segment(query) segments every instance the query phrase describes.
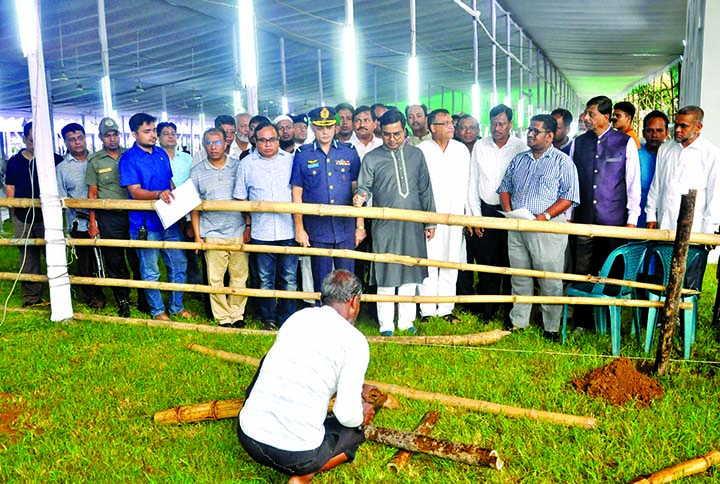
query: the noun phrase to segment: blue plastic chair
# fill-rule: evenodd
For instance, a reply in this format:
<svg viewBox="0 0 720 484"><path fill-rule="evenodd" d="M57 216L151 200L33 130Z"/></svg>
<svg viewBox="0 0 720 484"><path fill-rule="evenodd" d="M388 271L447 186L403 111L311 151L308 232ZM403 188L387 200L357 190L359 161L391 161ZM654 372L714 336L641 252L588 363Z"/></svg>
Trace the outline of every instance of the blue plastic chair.
<svg viewBox="0 0 720 484"><path fill-rule="evenodd" d="M669 242L657 242L649 245L643 266L648 278L662 285L668 285L672 256L674 244ZM703 246L691 245L688 249L685 280L682 288L702 291L703 277L707 262L708 252ZM683 349L684 359L689 359L692 345L695 339L698 312L699 294L681 296L681 302L692 302L694 308L681 311L683 324L684 342ZM649 353L652 346L655 328L658 324L659 308L648 308L645 344L645 353ZM645 293L648 299L654 301L665 301L666 295L665 291L659 292L646 289Z"/></svg>
<svg viewBox="0 0 720 484"><path fill-rule="evenodd" d="M628 243L612 251L603 265L599 277L608 277L611 269L618 258L622 258L624 266L623 280L635 281L638 273L642 266L647 247L646 241ZM635 293L631 287L586 282L570 285L565 292L565 296L603 298L608 299L630 299ZM611 340L612 354L618 357L620 353L620 329L622 306L595 306L594 311L596 330L602 334L606 333L607 319L606 314L609 314L611 333ZM563 345L566 341L568 304L563 308L562 335ZM639 344L641 344L638 320L634 316L633 321Z"/></svg>

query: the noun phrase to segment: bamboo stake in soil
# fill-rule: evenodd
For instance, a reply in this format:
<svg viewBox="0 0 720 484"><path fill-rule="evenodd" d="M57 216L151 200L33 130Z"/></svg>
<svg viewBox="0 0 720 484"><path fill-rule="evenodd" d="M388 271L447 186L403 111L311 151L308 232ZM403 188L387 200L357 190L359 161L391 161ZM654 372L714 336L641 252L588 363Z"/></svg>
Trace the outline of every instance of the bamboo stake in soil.
<svg viewBox="0 0 720 484"><path fill-rule="evenodd" d="M366 380L365 383L375 386L385 393L404 396L411 399L438 402L450 406L466 408L472 410L520 418L525 418L593 429L597 424L597 420L593 418L508 406L484 401L452 396L438 393L425 392L406 387L374 381ZM218 357L227 361L249 364L255 366L259 365L259 359L238 354L215 350L195 344L191 344L187 346L191 350Z"/></svg>
<svg viewBox="0 0 720 484"><path fill-rule="evenodd" d="M429 435L439 419L439 413L431 410L426 413L418 425L414 430L413 433L419 435ZM394 472L398 472L405 467L406 467L413 455L412 452L405 450L398 450L387 465L388 469Z"/></svg>
<svg viewBox="0 0 720 484"><path fill-rule="evenodd" d="M686 266L690 235L693 222L696 197L696 190L690 190L688 194L682 196L677 225L676 237L674 245L664 307L660 320L660 338L656 353L655 370L658 375L664 375L668 370L670 355L675 328L679 320L679 307Z"/></svg>
<svg viewBox="0 0 720 484"><path fill-rule="evenodd" d="M418 434L368 425L364 430L366 439L412 452L418 452L471 465L492 467L497 470L501 470L504 463L495 450L487 449L472 445L464 444L442 439L438 439Z"/></svg>
<svg viewBox="0 0 720 484"><path fill-rule="evenodd" d="M704 455L691 459L673 466L656 472L646 477L638 477L629 484L663 484L671 482L684 477L704 472L712 466L720 463L720 452L714 450Z"/></svg>

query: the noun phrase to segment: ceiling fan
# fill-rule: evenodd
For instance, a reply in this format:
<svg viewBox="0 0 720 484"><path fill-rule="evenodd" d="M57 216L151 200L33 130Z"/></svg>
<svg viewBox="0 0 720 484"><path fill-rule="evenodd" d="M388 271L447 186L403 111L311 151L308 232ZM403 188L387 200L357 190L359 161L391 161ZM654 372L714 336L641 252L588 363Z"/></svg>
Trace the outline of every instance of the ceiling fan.
<svg viewBox="0 0 720 484"><path fill-rule="evenodd" d="M59 22L59 33L60 55L60 62L61 70L60 75L56 78L52 78L51 81L55 81L66 82L70 80L65 70L64 59L63 35L62 32L62 24L63 23Z"/></svg>

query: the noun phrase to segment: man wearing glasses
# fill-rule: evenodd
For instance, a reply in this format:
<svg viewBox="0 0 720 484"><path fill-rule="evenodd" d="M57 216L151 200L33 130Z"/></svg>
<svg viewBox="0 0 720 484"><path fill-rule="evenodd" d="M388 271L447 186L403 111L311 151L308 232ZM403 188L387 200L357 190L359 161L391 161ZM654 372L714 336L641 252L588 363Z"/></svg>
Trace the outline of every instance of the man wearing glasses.
<svg viewBox="0 0 720 484"><path fill-rule="evenodd" d="M227 156L224 149L225 141L225 134L220 128L210 128L203 134L203 142L207 155L207 160L193 167L191 171L190 177L202 200L231 200L235 184L238 160ZM194 242L231 245L241 245L249 240L249 233L246 229L244 213L236 211L201 211L193 210L191 214ZM229 273L229 287L245 288L248 275L248 254L242 251L216 250L207 250L205 254L208 282L211 287L224 287L225 272ZM209 299L214 318L218 321L220 326L240 328L244 327L244 315L247 297L238 295L212 294Z"/></svg>
<svg viewBox="0 0 720 484"><path fill-rule="evenodd" d="M359 207L371 200L373 207L385 207L436 212L430 177L423 153L420 149L405 143L405 117L398 110L389 110L380 118L383 146L367 153L363 160L353 201L354 206ZM374 253L390 253L422 258L427 258L426 240L432 239L435 233L435 224L376 219L372 226L373 249ZM377 283L379 295L391 295L414 296L418 287L428 275L427 267L378 262L374 264L370 283ZM391 337L394 333L394 304L390 302L377 302L377 309L381 335ZM399 303L398 329L415 334L416 303Z"/></svg>
<svg viewBox="0 0 720 484"><path fill-rule="evenodd" d="M297 203L306 203L336 205L351 205L360 167L360 159L357 152L351 144L335 140L336 112L330 107L318 107L308 113L315 138L313 142L298 148L294 158L292 174L290 181L292 188L292 202ZM353 249L366 237L362 218L338 217L324 217L313 215L294 214L295 230L295 241L303 247L312 247L330 249ZM354 272L354 259L311 256L311 265L315 292L320 292L322 281L334 268Z"/></svg>
<svg viewBox="0 0 720 484"><path fill-rule="evenodd" d="M554 134L557 129L557 121L550 115L534 115L527 131L527 144L531 149L514 156L497 191L504 211L527 208L539 222L566 222L565 211L579 203L579 188L577 172L570 157L553 147ZM564 234L510 231L508 235L508 251L511 268L531 269L554 272L563 272L568 235ZM542 310L545 338L559 342L559 330L562 307L558 305L542 305ZM515 303L510 313L510 324L507 329L522 330L528 327L532 305ZM542 296L561 296L563 292L563 280L538 278ZM512 276L512 295L533 295L533 278Z"/></svg>
<svg viewBox="0 0 720 484"><path fill-rule="evenodd" d="M256 148L238 164L237 177L232 197L239 200L283 202L292 202L292 194L290 182L293 160L292 155L279 149L279 134L277 128L268 121L260 121L255 127L253 132ZM250 228L251 243L261 245L288 246L296 246L294 225L292 214L252 212L245 222ZM256 263L260 288L270 290L296 291L297 255L274 253L256 253ZM260 298L259 307L264 330L277 329L295 310L295 300L284 298Z"/></svg>
<svg viewBox="0 0 720 484"><path fill-rule="evenodd" d="M429 114L428 118L432 139L419 144L427 163L433 190L436 212L463 215L467 212L470 156L466 147L460 142L453 139L454 127L450 113L444 109L436 109ZM437 226L435 236L427 242L428 258L453 262L464 262L465 250L462 226L441 225ZM428 267L428 275L420 287L420 296L455 296L458 269ZM454 303L420 303L422 321L427 321L434 315L452 323L460 322L459 318L453 315Z"/></svg>
<svg viewBox="0 0 720 484"><path fill-rule="evenodd" d="M236 142L236 136L238 131L235 117L228 115L218 115L214 121L214 127L217 128L222 129L225 134L225 153L232 158L239 159L242 153L241 149ZM205 147L201 146L199 150L194 153L192 166L193 166L208 158L207 157Z"/></svg>
<svg viewBox="0 0 720 484"><path fill-rule="evenodd" d="M630 136L612 129L610 122L613 108L612 101L605 96L597 96L587 101L585 112L588 131L574 140L570 150L570 155L576 166L579 178L580 204L573 212L573 222L577 223L616 226L636 227L640 216L641 180L638 151L635 142ZM626 243L625 239L610 237L594 237L578 235L574 261L576 274L598 274L609 254L618 247ZM573 318L576 324L591 330L594 326L591 307L576 307ZM610 276L622 276L621 272Z"/></svg>
<svg viewBox="0 0 720 484"><path fill-rule="evenodd" d="M500 202L497 189L511 160L519 153L525 151L527 147L524 141L512 134L513 124L513 109L503 104L499 104L491 109L489 115L490 119L491 135L475 142L471 157L469 200L470 210L473 216L502 218ZM504 267L508 266L507 230L474 228L468 237L469 253L468 262ZM479 271L476 292L480 295L510 295L510 277ZM476 306L478 314L487 321L491 319L500 307L497 303L487 303ZM464 286L459 294L473 294L472 282L469 287Z"/></svg>

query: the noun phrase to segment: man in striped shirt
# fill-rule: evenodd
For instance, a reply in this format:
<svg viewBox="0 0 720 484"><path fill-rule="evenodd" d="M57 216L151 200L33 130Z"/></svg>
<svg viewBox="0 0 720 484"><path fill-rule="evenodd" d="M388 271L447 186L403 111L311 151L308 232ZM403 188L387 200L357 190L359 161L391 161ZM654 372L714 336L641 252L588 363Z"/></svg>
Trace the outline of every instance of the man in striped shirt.
<svg viewBox="0 0 720 484"><path fill-rule="evenodd" d="M530 126L527 131L527 144L530 150L520 153L513 158L497 191L504 211L525 208L531 212L539 222L565 222L567 209L579 203L579 185L577 171L571 159L553 146L554 133L557 129L557 122L552 116L543 114L532 117ZM509 231L508 236L508 254L511 267L556 272L563 272L565 254L568 238L567 234L561 234ZM553 341L559 341L561 305L543 305L542 309L545 337ZM510 313L511 329L520 330L527 328L529 324L531 305L515 303ZM512 295L533 295L533 278L512 276ZM543 296L561 296L563 292L562 280L539 278L538 282Z"/></svg>

